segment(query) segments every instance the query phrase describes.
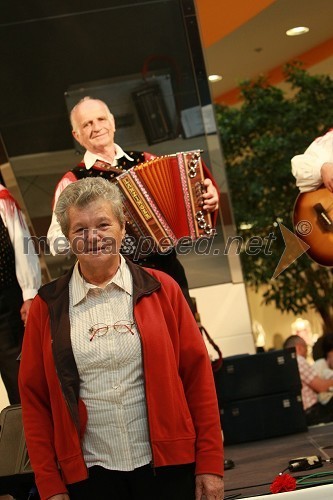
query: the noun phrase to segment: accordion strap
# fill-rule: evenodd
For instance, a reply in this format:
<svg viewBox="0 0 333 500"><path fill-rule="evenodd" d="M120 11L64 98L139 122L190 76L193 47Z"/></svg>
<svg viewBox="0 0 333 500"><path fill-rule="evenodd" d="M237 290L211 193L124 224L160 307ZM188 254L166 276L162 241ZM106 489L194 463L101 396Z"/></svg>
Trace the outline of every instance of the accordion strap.
<svg viewBox="0 0 333 500"><path fill-rule="evenodd" d="M222 360L223 362L222 353L219 347L213 340L208 333L205 327L199 323L198 322L198 326L201 333L207 340L217 353L218 354L218 358L216 360L212 361L212 368L214 372L218 371L222 366Z"/></svg>

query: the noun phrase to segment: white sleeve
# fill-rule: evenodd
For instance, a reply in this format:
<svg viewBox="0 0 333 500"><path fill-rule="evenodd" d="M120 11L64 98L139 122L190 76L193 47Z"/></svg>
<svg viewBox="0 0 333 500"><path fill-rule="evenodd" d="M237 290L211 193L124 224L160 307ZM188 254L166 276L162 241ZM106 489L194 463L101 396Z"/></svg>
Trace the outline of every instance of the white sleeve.
<svg viewBox="0 0 333 500"><path fill-rule="evenodd" d="M69 251L69 244L67 238L63 234L60 227L53 210L51 222L47 235L48 242L50 249L52 255L67 254ZM65 177L61 179L61 180L57 186L54 197L54 207L61 193L72 181Z"/></svg>
<svg viewBox="0 0 333 500"><path fill-rule="evenodd" d="M28 229L23 213L11 202L0 202L0 209L1 215L6 226L14 249L15 259L15 266L17 279L22 291L24 301L34 298L41 284L41 273L38 256L36 253L32 238Z"/></svg>
<svg viewBox="0 0 333 500"><path fill-rule="evenodd" d="M316 139L310 145L303 154L294 156L291 161L292 171L293 174L296 179L296 184L299 188L301 192L311 191L317 189L322 184L321 169L324 162L333 162L333 130L331 130L323 136Z"/></svg>
<svg viewBox="0 0 333 500"><path fill-rule="evenodd" d="M319 358L321 359L316 360L313 366L314 366L315 369L318 376L325 379L329 379L333 378L333 370L329 368L328 364L324 358Z"/></svg>

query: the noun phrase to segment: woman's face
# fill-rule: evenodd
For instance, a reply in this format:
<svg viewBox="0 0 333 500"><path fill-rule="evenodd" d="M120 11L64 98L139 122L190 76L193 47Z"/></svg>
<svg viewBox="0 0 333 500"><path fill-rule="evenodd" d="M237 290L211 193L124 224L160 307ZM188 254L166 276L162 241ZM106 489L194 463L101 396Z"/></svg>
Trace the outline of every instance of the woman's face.
<svg viewBox="0 0 333 500"><path fill-rule="evenodd" d="M106 265L106 267L119 262L119 252L122 239L125 233L124 227L121 227L112 210L111 203L104 200L97 200L92 202L84 208L72 207L68 210L69 224L69 232L68 237L73 253L77 256L82 269L86 266L100 268Z"/></svg>

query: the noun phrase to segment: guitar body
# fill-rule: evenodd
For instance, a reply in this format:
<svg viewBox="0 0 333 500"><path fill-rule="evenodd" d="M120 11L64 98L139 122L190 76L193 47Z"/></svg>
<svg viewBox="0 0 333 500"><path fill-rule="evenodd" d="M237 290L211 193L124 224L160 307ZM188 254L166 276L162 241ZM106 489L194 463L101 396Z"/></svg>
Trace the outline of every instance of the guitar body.
<svg viewBox="0 0 333 500"><path fill-rule="evenodd" d="M306 253L317 263L324 266L333 266L333 193L323 186L314 191L299 194L296 200L293 215L294 233L310 247Z"/></svg>

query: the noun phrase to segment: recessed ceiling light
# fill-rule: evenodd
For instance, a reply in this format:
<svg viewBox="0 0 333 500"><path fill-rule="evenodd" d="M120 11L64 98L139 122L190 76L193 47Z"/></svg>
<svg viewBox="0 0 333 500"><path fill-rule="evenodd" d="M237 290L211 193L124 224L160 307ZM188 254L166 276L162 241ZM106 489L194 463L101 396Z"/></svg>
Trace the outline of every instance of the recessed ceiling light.
<svg viewBox="0 0 333 500"><path fill-rule="evenodd" d="M221 80L224 78L220 75L214 74L210 75L209 74L208 78L210 82L216 82Z"/></svg>
<svg viewBox="0 0 333 500"><path fill-rule="evenodd" d="M304 34L308 32L309 30L309 28L308 27L300 26L299 27L295 27L290 29L286 31L286 35L289 36L296 36Z"/></svg>

